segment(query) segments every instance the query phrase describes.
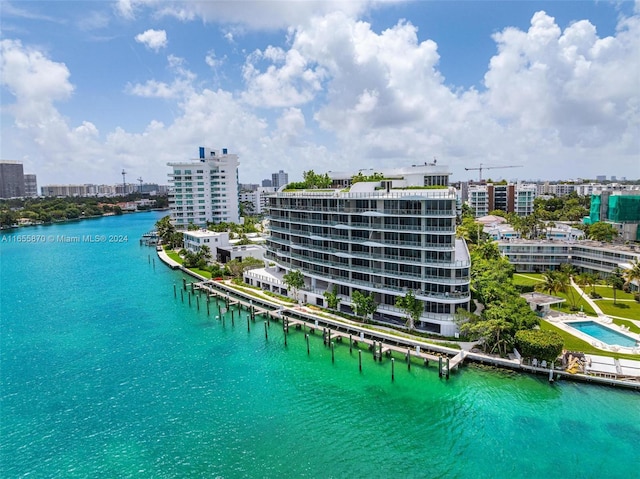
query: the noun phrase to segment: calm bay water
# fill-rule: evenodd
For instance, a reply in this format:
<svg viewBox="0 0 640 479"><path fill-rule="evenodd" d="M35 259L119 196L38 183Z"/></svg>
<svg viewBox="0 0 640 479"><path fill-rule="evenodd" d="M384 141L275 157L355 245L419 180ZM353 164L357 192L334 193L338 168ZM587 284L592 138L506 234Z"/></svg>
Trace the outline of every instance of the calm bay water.
<svg viewBox="0 0 640 479"><path fill-rule="evenodd" d="M138 239L162 215L158 213L146 213L5 232L0 237L0 376L0 476L5 477L288 477L595 478L636 477L640 472L640 393L567 382L550 385L542 378L467 366L446 381L438 379L437 369L414 366L409 373L399 360L392 384L390 362L376 363L363 351L363 373L358 372L357 354L350 355L347 344L336 348L335 364L319 337L312 338L309 357L302 332L291 333L286 347L278 324L272 324L267 341L261 319L247 333L245 312L232 328L230 318L224 323L173 297L173 284L181 284L182 275L159 263L152 248L139 246ZM42 235L37 243L17 242L15 236ZM98 242L87 242L83 235L98 235Z"/></svg>

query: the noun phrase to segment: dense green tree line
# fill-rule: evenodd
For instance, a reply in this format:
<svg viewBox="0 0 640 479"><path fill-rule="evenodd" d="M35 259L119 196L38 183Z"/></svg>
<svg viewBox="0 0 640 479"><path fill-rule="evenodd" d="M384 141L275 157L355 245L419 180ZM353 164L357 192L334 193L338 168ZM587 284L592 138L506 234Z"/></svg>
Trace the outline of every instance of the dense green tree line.
<svg viewBox="0 0 640 479"><path fill-rule="evenodd" d="M471 282L472 298L480 304L481 309L479 314L472 313L462 309L458 309L456 321L462 335L471 339L480 341L480 345L485 352L506 356L513 348L515 344L515 336L518 331L531 329L538 325L539 319L526 302L512 283L513 269L506 258L501 256L495 242L486 241L476 245L471 245Z"/></svg>
<svg viewBox="0 0 640 479"><path fill-rule="evenodd" d="M140 195L130 195L125 197L75 197L55 198L51 197L14 199L0 201L0 227L8 227L17 223L21 218L35 222L48 223L73 219L100 216L108 213L123 214L117 203L140 199ZM167 197L153 197L156 201L156 208L167 207Z"/></svg>

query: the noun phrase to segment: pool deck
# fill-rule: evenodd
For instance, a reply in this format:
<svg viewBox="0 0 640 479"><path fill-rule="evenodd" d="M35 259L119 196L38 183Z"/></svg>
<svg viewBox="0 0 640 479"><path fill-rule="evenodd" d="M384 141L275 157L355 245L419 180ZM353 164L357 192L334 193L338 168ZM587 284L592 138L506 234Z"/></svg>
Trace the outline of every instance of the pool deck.
<svg viewBox="0 0 640 479"><path fill-rule="evenodd" d="M589 343L594 347L603 351L609 351L627 354L636 354L640 357L640 335L632 332L614 323L612 319L607 316L591 317L584 314L574 314L576 315L562 314L564 315L549 316L544 319L548 321L555 326ZM605 343L570 326L572 322L581 322L583 321L591 321L602 326L610 329L630 338L630 339L635 340L637 345L634 347L628 347L612 344Z"/></svg>

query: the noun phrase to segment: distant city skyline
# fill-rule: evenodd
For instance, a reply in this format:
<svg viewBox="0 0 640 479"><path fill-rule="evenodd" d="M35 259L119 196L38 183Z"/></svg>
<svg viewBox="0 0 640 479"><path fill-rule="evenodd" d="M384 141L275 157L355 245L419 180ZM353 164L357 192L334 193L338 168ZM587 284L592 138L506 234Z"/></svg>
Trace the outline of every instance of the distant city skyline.
<svg viewBox="0 0 640 479"><path fill-rule="evenodd" d="M594 178L603 174L632 179L640 178L640 91L640 2L536 1L488 2L407 1L257 2L119 0L114 2L4 1L0 18L1 106L0 111L1 159L23 161L25 170L38 175L38 183L119 183L121 170L154 183L165 183L168 162L191 161L194 143L238 152L240 183L259 183L275 171L286 170L291 181L302 179L302 171L341 171L362 168L384 169L436 160L450 168L453 181L477 180L476 167L523 165L519 169L486 171L484 178L515 180Z"/></svg>

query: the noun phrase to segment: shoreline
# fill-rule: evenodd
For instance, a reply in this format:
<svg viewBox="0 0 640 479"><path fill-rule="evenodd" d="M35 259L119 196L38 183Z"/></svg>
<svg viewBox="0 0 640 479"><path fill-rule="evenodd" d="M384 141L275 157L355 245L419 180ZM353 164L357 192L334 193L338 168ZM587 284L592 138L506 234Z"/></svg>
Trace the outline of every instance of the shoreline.
<svg viewBox="0 0 640 479"><path fill-rule="evenodd" d="M265 298L257 299L253 296L238 290L221 282L208 279L186 268L170 258L162 248L157 248L156 252L160 260L171 269L180 270L199 281L214 285L228 293L242 297L246 300L259 301L276 310L286 310L288 314L296 316L308 316L311 321L321 322L342 323L343 327L355 330L362 330L373 339L382 343L391 341L397 343L410 344L414 346L419 345L421 349L430 350L446 354L456 355L460 354L460 361L451 370L455 370L466 360L499 368L504 368L538 376L548 376L551 384L557 379L589 383L612 387L620 387L633 390L640 391L640 381L628 381L617 379L594 376L578 373L573 374L563 370L543 368L527 365L516 359L499 358L479 353L453 349L448 347L422 341L420 337L408 338L398 336L390 332L382 332L377 330L365 328L358 328L357 323L349 324L342 318L334 318L330 320L322 316L315 314L307 308L300 310L278 304Z"/></svg>
<svg viewBox="0 0 640 479"><path fill-rule="evenodd" d="M139 211L123 211L121 215L118 215L114 213L66 219L47 222L43 222L9 226L5 227L5 226L0 227L0 231L5 231L18 230L22 228L41 226L49 226L74 222L79 222L85 220L90 220L115 216L122 216L130 214L134 214L152 212L168 211L170 208L156 208L152 209Z"/></svg>

